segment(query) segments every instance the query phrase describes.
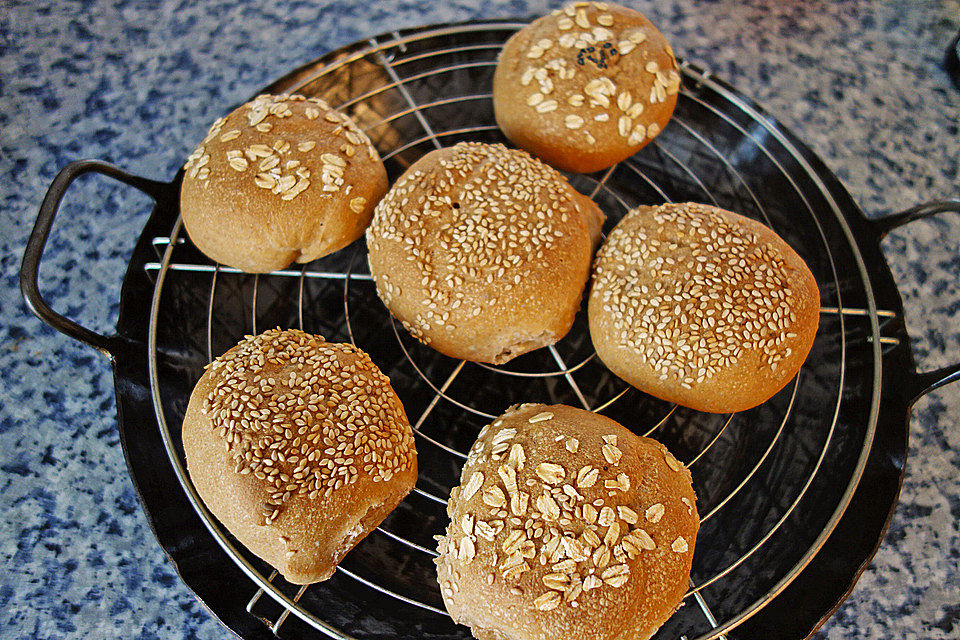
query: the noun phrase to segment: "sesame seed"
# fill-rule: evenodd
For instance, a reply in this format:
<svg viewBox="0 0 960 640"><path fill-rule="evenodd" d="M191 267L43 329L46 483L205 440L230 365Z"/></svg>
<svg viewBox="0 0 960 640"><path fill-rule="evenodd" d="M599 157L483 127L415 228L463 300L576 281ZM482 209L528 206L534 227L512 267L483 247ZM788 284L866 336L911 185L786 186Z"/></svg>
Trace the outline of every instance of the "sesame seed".
<svg viewBox="0 0 960 640"><path fill-rule="evenodd" d="M682 466L678 460L668 451L665 451L665 460L669 468L674 471L679 471Z"/></svg>
<svg viewBox="0 0 960 640"><path fill-rule="evenodd" d="M560 465L552 463L544 462L539 465L536 469L536 473L543 481L553 485L559 484L566 476L564 468Z"/></svg>
<svg viewBox="0 0 960 640"><path fill-rule="evenodd" d="M608 527L615 522L616 515L613 509L609 506L605 506L600 510L597 522L600 526Z"/></svg>
<svg viewBox="0 0 960 640"><path fill-rule="evenodd" d="M583 9L576 10L575 23L582 28L587 29L591 26L585 10Z"/></svg>
<svg viewBox="0 0 960 640"><path fill-rule="evenodd" d="M350 200L349 205L350 209L354 212L359 214L364 210L366 203L366 198L362 197L357 197Z"/></svg>
<svg viewBox="0 0 960 640"><path fill-rule="evenodd" d="M570 576L563 573L551 573L543 576L542 579L543 584L550 589L553 589L559 591L565 591L570 584Z"/></svg>
<svg viewBox="0 0 960 640"><path fill-rule="evenodd" d="M577 42L578 36L573 33L564 33L558 38L558 42L561 47L569 49L574 47Z"/></svg>
<svg viewBox="0 0 960 640"><path fill-rule="evenodd" d="M645 519L654 524L659 522L665 513L665 506L661 503L657 503L649 507L645 512Z"/></svg>
<svg viewBox="0 0 960 640"><path fill-rule="evenodd" d="M487 505L496 508L502 507L506 505L506 499L503 492L499 487L493 486L494 487L489 487L483 492L482 501Z"/></svg>
<svg viewBox="0 0 960 640"><path fill-rule="evenodd" d="M464 563L468 563L472 561L476 554L476 549L471 537L464 537L460 539L458 555L459 560Z"/></svg>
<svg viewBox="0 0 960 640"><path fill-rule="evenodd" d="M599 477L599 469L589 466L585 466L579 470L576 483L578 488L584 489L592 487L597 481Z"/></svg>
<svg viewBox="0 0 960 640"><path fill-rule="evenodd" d="M525 454L522 445L515 443L511 446L507 461L507 464L518 470L522 470L525 462Z"/></svg>
<svg viewBox="0 0 960 640"><path fill-rule="evenodd" d="M604 459L609 463L613 465L617 465L623 453L616 447L606 443L601 449Z"/></svg>
<svg viewBox="0 0 960 640"><path fill-rule="evenodd" d="M556 110L558 106L557 100L547 100L542 102L541 102L535 106L535 110L539 113L546 113L551 112Z"/></svg>
<svg viewBox="0 0 960 640"><path fill-rule="evenodd" d="M618 506L617 509L619 517L623 520L629 524L636 524L639 518L636 512L632 509L628 507L624 506Z"/></svg>
<svg viewBox="0 0 960 640"><path fill-rule="evenodd" d="M556 591L547 591L532 602L535 608L542 611L548 611L557 608L561 601L561 595Z"/></svg>

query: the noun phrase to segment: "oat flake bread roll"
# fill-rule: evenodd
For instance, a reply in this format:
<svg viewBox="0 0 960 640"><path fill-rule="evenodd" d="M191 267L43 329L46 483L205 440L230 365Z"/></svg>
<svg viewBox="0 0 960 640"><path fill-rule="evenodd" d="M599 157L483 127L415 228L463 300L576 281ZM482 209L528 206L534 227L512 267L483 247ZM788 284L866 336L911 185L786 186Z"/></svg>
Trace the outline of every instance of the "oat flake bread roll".
<svg viewBox="0 0 960 640"><path fill-rule="evenodd" d="M181 211L184 224L193 243L212 260L255 274L284 268L294 262L304 263L336 251L357 239L368 225L375 205L387 190L387 175L378 154L366 135L349 118L318 99L294 95L282 96L262 95L215 122L202 143L187 160L181 191Z"/></svg>
<svg viewBox="0 0 960 640"><path fill-rule="evenodd" d="M627 213L609 235L596 257L588 308L591 338L600 358L612 372L639 389L657 397L701 411L723 413L744 410L764 402L785 386L797 373L810 351L818 326L820 306L818 284L806 264L777 234L757 221L712 206L690 203L641 206Z"/></svg>
<svg viewBox="0 0 960 640"><path fill-rule="evenodd" d="M455 621L470 626L474 637L483 640L645 640L677 609L687 588L699 521L689 472L661 443L634 435L615 421L594 413L561 405L522 405L510 409L482 431L464 463L460 486L452 490L447 512L452 520L438 546L438 578L445 605Z"/></svg>
<svg viewBox="0 0 960 640"><path fill-rule="evenodd" d="M539 19L514 34L504 45L494 76L493 99L496 121L510 140L557 168L577 172L591 172L607 168L637 152L659 134L672 116L681 80L674 54L663 35L648 19L634 10L602 2L576 2Z"/></svg>
<svg viewBox="0 0 960 640"><path fill-rule="evenodd" d="M570 330L588 277L593 246L599 235L604 215L590 199L576 192L558 172L523 152L497 144L463 143L426 154L400 177L377 207L367 234L370 267L381 299L413 336L450 357L499 364L534 349L555 343Z"/></svg>
<svg viewBox="0 0 960 640"><path fill-rule="evenodd" d="M270 564L292 583L305 584L328 579L343 556L386 517L413 487L418 473L412 432L403 408L388 380L362 351L349 344L336 344L298 330L274 330L248 337L210 364L194 389L183 422L182 435L189 476L205 505L244 546Z"/></svg>

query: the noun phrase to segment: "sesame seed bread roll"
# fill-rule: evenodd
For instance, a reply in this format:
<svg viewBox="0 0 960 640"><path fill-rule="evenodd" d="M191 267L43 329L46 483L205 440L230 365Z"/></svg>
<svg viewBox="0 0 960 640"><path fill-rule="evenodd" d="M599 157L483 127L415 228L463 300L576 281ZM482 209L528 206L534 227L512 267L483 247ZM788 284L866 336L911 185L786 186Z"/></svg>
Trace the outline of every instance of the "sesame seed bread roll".
<svg viewBox="0 0 960 640"><path fill-rule="evenodd" d="M576 192L558 172L524 153L498 144L462 143L426 154L399 178L378 206L367 234L370 267L380 298L413 336L450 357L500 364L528 351L555 343L567 333L573 323L589 273L592 252L604 219L596 203Z"/></svg>
<svg viewBox="0 0 960 640"><path fill-rule="evenodd" d="M367 136L349 118L318 99L294 95L284 96L262 95L215 122L202 143L187 159L181 191L181 215L190 239L210 259L246 272L261 273L284 268L294 262L305 263L340 249L360 237L372 217L373 209L388 187L385 168Z"/></svg>
<svg viewBox="0 0 960 640"><path fill-rule="evenodd" d="M662 131L674 111L681 79L673 52L663 35L645 16L633 10L608 3L577 2L538 19L512 36L504 45L494 76L493 103L497 122L508 139L557 168L575 172L592 172L607 168L639 151Z"/></svg>
<svg viewBox="0 0 960 640"><path fill-rule="evenodd" d="M651 636L678 607L687 588L699 521L690 472L660 443L635 435L608 417L562 405L523 405L512 408L480 432L463 468L460 486L453 489L447 506L451 522L438 544L438 578L445 606L456 622L470 626L474 636L482 640L643 640Z"/></svg>
<svg viewBox="0 0 960 640"><path fill-rule="evenodd" d="M820 297L816 281L806 264L786 242L761 223L716 207L693 203L639 207L627 213L610 234L596 256L588 307L590 334L598 355L611 371L635 387L661 399L705 412L724 413L746 410L768 400L794 378L809 353L819 324Z"/></svg>
<svg viewBox="0 0 960 640"><path fill-rule="evenodd" d="M274 330L248 337L210 364L192 392L183 422L182 437L190 479L206 506L245 547L278 570L291 583L308 584L329 578L342 558L398 505L415 484L417 468L413 436L403 408L387 379L364 352L349 344L327 343L323 338L295 330Z"/></svg>

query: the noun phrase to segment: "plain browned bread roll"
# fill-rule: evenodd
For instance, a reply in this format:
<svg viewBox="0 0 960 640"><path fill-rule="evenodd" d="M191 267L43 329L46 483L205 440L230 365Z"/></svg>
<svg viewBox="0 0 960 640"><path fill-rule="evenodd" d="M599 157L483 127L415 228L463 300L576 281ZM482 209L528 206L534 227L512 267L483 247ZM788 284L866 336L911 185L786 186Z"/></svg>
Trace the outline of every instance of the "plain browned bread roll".
<svg viewBox="0 0 960 640"><path fill-rule="evenodd" d="M452 357L499 364L539 347L553 344L567 333L577 311L588 275L594 242L599 236L603 217L598 207L588 198L576 192L558 172L526 154L497 144L463 143L429 153L408 169L396 182L378 206L367 234L370 267L380 298L415 338Z"/></svg>
<svg viewBox="0 0 960 640"><path fill-rule="evenodd" d="M181 191L181 213L186 230L194 244L211 259L247 272L260 273L283 268L295 261L305 263L337 250L358 238L369 223L373 209L388 187L385 169L369 139L349 118L318 99L294 95L280 96L262 95L215 122L202 143L187 160Z"/></svg>
<svg viewBox="0 0 960 640"><path fill-rule="evenodd" d="M802 259L778 235L761 223L716 207L692 203L637 207L619 221L596 256L588 310L591 336L598 355L610 370L633 386L660 398L702 411L724 413L749 409L769 399L794 377L809 353L819 323L819 291L814 277Z"/></svg>
<svg viewBox="0 0 960 640"><path fill-rule="evenodd" d="M600 2L577 2L538 19L512 36L503 47L494 76L493 101L497 123L511 141L556 167L573 172L591 172L606 168L636 153L662 131L673 113L681 80L674 55L665 38L647 18L631 9Z"/></svg>
<svg viewBox="0 0 960 640"><path fill-rule="evenodd" d="M687 588L699 522L690 472L660 443L635 435L605 416L562 405L523 405L510 409L480 433L467 458L459 486L452 490L447 511L452 521L439 541L438 578L445 606L456 622L470 626L474 636L482 640L645 640L677 609Z"/></svg>
<svg viewBox="0 0 960 640"><path fill-rule="evenodd" d="M295 330L274 330L248 337L212 363L195 386L184 417L182 435L189 476L205 505L244 546L278 570L290 583L305 584L328 579L343 556L384 519L413 487L417 476L416 453L411 429L403 408L389 382L364 352L349 344L327 343L323 338Z"/></svg>

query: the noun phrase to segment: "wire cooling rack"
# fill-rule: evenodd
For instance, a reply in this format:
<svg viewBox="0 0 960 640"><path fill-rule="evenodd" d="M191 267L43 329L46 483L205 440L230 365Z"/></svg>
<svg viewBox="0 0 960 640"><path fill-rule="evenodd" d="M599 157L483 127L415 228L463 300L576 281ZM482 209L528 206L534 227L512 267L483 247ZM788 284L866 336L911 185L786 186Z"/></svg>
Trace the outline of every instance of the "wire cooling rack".
<svg viewBox="0 0 960 640"><path fill-rule="evenodd" d="M772 121L704 69L682 63L683 83L675 116L663 133L637 155L598 174L569 176L574 187L595 199L607 215L607 231L634 205L697 199L764 221L788 241L809 264L822 291L821 327L810 356L797 378L769 402L747 412L724 415L700 413L652 398L610 375L593 352L583 309L565 339L499 367L450 359L415 341L391 318L375 294L362 242L299 268L252 276L208 261L186 240L179 218L168 235L154 238L157 260L144 266L155 284L148 333L150 387L161 433L175 473L211 535L251 580L247 609L278 635L324 634L333 637L470 637L467 629L453 625L443 608L431 561L436 555L433 539L446 526L445 503L470 445L482 426L516 402L565 403L606 414L635 432L662 440L692 471L701 521L690 586L681 608L656 637L702 639L724 637L780 593L814 557L843 514L860 479L873 438L879 397L882 349L898 340L880 333L894 312L876 309L868 275L840 209L805 157ZM411 495L345 559L331 581L303 587L289 584L235 541L202 505L186 474L178 430L189 393L204 365L245 335L276 326L295 327L359 345L389 375L408 412L416 437L421 477ZM490 23L425 28L371 39L333 53L290 74L266 90L321 97L352 116L375 142L392 180L426 152L464 140L506 142L494 123L490 89L500 45L522 24Z"/></svg>

